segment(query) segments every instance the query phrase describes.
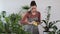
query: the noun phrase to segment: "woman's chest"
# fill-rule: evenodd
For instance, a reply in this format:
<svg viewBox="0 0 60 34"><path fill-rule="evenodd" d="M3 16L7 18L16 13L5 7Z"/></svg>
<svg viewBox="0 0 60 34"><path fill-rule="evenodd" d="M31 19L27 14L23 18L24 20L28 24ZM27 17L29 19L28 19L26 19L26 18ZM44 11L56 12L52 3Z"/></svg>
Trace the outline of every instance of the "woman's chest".
<svg viewBox="0 0 60 34"><path fill-rule="evenodd" d="M38 19L38 15L34 15L33 17L33 15L29 15L28 17L28 21L31 21L29 22L33 21L37 21Z"/></svg>

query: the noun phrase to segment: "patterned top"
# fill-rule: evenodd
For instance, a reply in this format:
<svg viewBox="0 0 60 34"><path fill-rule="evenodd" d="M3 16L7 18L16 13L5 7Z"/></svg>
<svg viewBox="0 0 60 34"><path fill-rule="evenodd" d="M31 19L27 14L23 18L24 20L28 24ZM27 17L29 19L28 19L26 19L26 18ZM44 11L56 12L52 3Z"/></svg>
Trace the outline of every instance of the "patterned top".
<svg viewBox="0 0 60 34"><path fill-rule="evenodd" d="M27 19L29 22L36 21L40 23L41 19L41 15L40 12L37 11L36 15L32 15L31 13L27 12L23 18L22 17L21 23L23 24L27 23L24 21Z"/></svg>

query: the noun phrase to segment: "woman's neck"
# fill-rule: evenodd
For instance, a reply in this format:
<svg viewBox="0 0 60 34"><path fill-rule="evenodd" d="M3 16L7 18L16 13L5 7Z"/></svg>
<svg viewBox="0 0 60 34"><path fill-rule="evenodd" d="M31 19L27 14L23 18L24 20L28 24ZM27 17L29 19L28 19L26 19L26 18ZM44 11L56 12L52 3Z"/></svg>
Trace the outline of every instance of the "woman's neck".
<svg viewBox="0 0 60 34"><path fill-rule="evenodd" d="M35 11L30 13L32 13L32 15L36 15L37 12Z"/></svg>

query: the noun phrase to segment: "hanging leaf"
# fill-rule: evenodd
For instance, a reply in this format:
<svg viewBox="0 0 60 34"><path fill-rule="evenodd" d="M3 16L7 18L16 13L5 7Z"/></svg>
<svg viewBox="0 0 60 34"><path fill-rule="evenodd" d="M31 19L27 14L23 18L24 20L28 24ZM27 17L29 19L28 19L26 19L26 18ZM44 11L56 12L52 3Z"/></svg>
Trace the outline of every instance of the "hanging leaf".
<svg viewBox="0 0 60 34"><path fill-rule="evenodd" d="M42 22L44 22L47 26L47 24L46 20L42 20Z"/></svg>
<svg viewBox="0 0 60 34"><path fill-rule="evenodd" d="M27 6L23 6L22 9L28 10L30 7L26 5Z"/></svg>
<svg viewBox="0 0 60 34"><path fill-rule="evenodd" d="M52 28L54 29L54 31L55 33L57 29L58 29L56 25L55 24Z"/></svg>
<svg viewBox="0 0 60 34"><path fill-rule="evenodd" d="M53 24L51 21L49 24L49 28L51 28Z"/></svg>

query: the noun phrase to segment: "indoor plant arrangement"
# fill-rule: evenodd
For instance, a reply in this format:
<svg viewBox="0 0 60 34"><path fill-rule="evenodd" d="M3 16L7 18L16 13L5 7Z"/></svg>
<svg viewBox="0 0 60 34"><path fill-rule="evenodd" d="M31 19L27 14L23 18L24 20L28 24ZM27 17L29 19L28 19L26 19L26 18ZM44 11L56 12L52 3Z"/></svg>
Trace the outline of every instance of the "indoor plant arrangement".
<svg viewBox="0 0 60 34"><path fill-rule="evenodd" d="M56 31L54 31L58 29L56 25L53 24L55 24L59 22L60 22L60 20L53 21L49 21L50 19L50 14L51 6L48 6L48 10L46 19L41 21L44 23L45 23L46 26L44 27L43 25L44 30L45 28L44 34L48 34L52 32L55 32L52 34L55 34ZM53 29L52 30L52 31L49 30Z"/></svg>
<svg viewBox="0 0 60 34"><path fill-rule="evenodd" d="M23 30L21 24L20 26L19 22L21 19L21 15L17 14L13 14L15 13L8 15L10 16L6 16L6 11L2 11L2 12L0 16L0 34L2 33L5 34L31 34Z"/></svg>

